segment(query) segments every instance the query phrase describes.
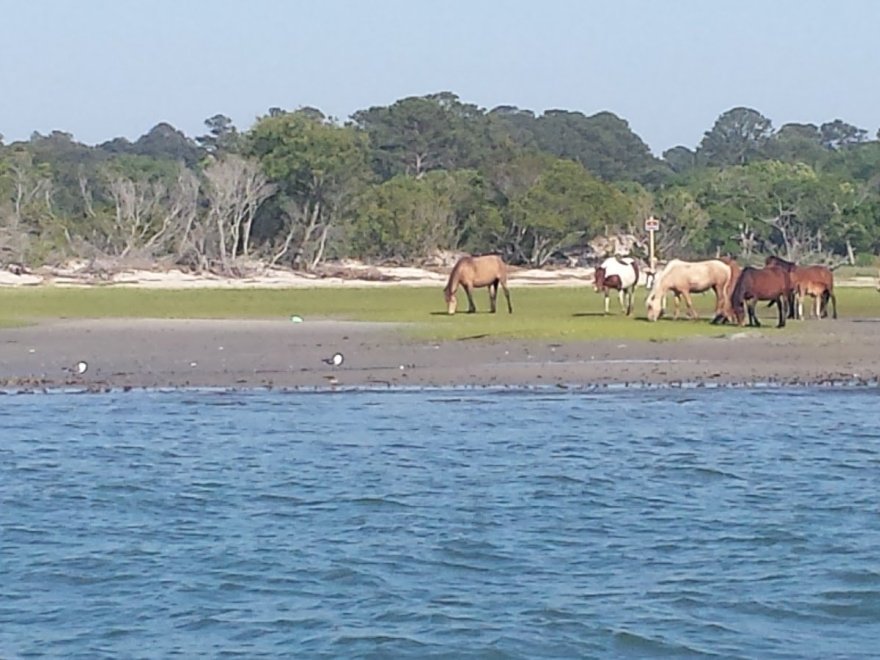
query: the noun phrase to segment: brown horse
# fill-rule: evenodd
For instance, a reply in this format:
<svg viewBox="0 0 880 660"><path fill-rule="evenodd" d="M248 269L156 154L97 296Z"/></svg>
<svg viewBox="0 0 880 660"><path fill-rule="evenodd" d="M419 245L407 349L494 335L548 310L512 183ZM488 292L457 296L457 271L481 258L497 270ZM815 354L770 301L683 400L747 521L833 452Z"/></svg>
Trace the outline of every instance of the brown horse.
<svg viewBox="0 0 880 660"><path fill-rule="evenodd" d="M472 294L473 289L477 287L489 287L491 313L496 313L496 298L499 285L501 286L507 301L509 314L513 312L507 284L507 267L504 261L498 255L486 255L484 256L464 256L454 266L444 290L444 295L449 315L455 314L457 305L456 291L460 285L464 289L469 303L468 313L476 312Z"/></svg>
<svg viewBox="0 0 880 660"><path fill-rule="evenodd" d="M739 325L745 325L745 315L744 306L748 311L749 326L761 326L755 311L758 300L769 300L774 301L778 308L779 318L777 327L784 327L786 323L786 314L788 302L788 297L792 289L791 277L788 271L775 266L771 266L761 269L746 267L742 271L731 296L731 303L733 312Z"/></svg>
<svg viewBox="0 0 880 660"><path fill-rule="evenodd" d="M674 318L677 319L679 314L680 298L684 298L690 316L696 320L697 316L690 293L700 293L712 289L716 295L716 317L726 309L723 292L729 285L731 271L728 265L716 259L697 262L690 262L673 259L655 276L652 289L646 300L648 321L656 321L662 314L667 292L672 291L675 296L674 300L675 310Z"/></svg>
<svg viewBox="0 0 880 660"><path fill-rule="evenodd" d="M803 318L803 296L808 295L814 298L813 312L816 318L824 318L827 314L827 305L830 299L832 303L832 318L837 319L836 301L833 272L827 267L818 265L808 266L801 266L771 254L765 261L765 265L772 265L782 268L790 273L793 288L792 293L789 297L789 318Z"/></svg>

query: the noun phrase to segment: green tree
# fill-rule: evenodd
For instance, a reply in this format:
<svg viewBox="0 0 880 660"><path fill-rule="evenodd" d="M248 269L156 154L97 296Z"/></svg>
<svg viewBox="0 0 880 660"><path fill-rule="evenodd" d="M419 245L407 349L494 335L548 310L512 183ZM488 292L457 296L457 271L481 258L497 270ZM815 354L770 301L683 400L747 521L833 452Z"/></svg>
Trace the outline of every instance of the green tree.
<svg viewBox="0 0 880 660"><path fill-rule="evenodd" d="M652 155L649 148L630 128L627 122L609 112L601 112L589 117L577 112L552 110L545 112L535 123L535 133L539 148L558 157L575 160L599 178L606 181L633 180L644 182L658 179L671 173L664 164Z"/></svg>
<svg viewBox="0 0 880 660"><path fill-rule="evenodd" d="M409 97L398 101L388 107L375 107L357 112L352 117L355 124L370 136L372 167L383 181L400 174L418 178L433 170L467 169L477 167L491 158L494 150L508 145L502 125L494 121L475 105L462 103L456 95L445 92L421 97Z"/></svg>
<svg viewBox="0 0 880 660"><path fill-rule="evenodd" d="M156 125L132 144L131 153L158 159L167 159L177 161L182 161L189 167L194 167L201 158L203 153L193 140L187 137L183 132L176 129L168 123L163 122Z"/></svg>
<svg viewBox="0 0 880 660"><path fill-rule="evenodd" d="M818 127L813 124L788 123L784 125L768 140L765 151L768 158L791 163L802 162L814 167L826 156L826 150L822 143L822 138Z"/></svg>
<svg viewBox="0 0 880 660"><path fill-rule="evenodd" d="M535 266L542 266L558 251L576 246L586 239L603 231L607 227L624 226L632 222L634 214L630 201L620 192L592 176L580 164L560 159L553 162L527 191L508 207L505 219L508 227L508 250L521 260Z"/></svg>
<svg viewBox="0 0 880 660"><path fill-rule="evenodd" d="M225 115L217 114L205 120L204 124L210 130L207 134L196 138L196 142L208 153L227 152L235 152L241 149L241 136L231 119Z"/></svg>
<svg viewBox="0 0 880 660"><path fill-rule="evenodd" d="M743 107L736 107L722 114L715 123L712 129L705 134L696 152L699 162L711 166L719 166L742 165L762 157L766 145L772 134L772 122L755 110Z"/></svg>
<svg viewBox="0 0 880 660"><path fill-rule="evenodd" d="M867 131L837 119L832 122L823 123L820 128L821 139L823 144L826 148L835 150L862 143L867 140Z"/></svg>
<svg viewBox="0 0 880 660"><path fill-rule="evenodd" d="M699 203L690 191L682 187L671 187L659 191L655 197L655 214L662 218L661 230L658 235L657 246L658 254L665 256L689 256L694 258L707 255L711 249L708 239L707 230L710 220L709 214Z"/></svg>
<svg viewBox="0 0 880 660"><path fill-rule="evenodd" d="M261 118L248 134L249 152L260 160L267 175L277 184L283 196L275 207L274 217L269 218L263 230L276 244L273 260L286 259L289 252L292 265L297 268L314 268L324 257L328 240L335 229L350 212L353 201L368 178L366 136L352 126L342 127L328 121L318 119L308 113L293 112Z"/></svg>
<svg viewBox="0 0 880 660"><path fill-rule="evenodd" d="M433 171L418 179L400 175L367 190L358 207L351 231L353 247L357 256L375 259L417 260L427 256L437 249L454 249L466 238L467 233L484 218L485 208L480 202L479 176L473 171Z"/></svg>
<svg viewBox="0 0 880 660"><path fill-rule="evenodd" d="M696 155L694 151L684 146L680 145L662 152L663 159L674 172L678 174L689 172L695 168L697 164Z"/></svg>
<svg viewBox="0 0 880 660"><path fill-rule="evenodd" d="M834 242L848 229L838 221L842 210L851 206L853 189L828 176L821 176L805 163L784 163L777 161L759 161L748 165L728 168L707 176L697 200L714 218L724 218L724 229L734 235L740 243L741 252L748 256L753 249L765 251L781 251L792 260L826 258Z"/></svg>

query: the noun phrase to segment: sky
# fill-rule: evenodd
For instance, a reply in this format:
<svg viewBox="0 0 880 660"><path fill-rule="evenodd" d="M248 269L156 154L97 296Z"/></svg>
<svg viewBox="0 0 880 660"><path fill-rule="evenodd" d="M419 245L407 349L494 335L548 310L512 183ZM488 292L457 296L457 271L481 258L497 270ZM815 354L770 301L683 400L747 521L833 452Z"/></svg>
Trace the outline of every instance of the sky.
<svg viewBox="0 0 880 660"><path fill-rule="evenodd" d="M775 129L788 122L822 123L839 119L875 134L880 124L880 1L872 0L603 0L335 0L0 0L3 33L0 45L0 131L6 143L55 130L72 133L76 140L92 145L121 136L133 140L164 120L190 136L203 135L205 118L224 113L243 131L272 106L291 110L310 105L342 121L361 108L390 105L401 98L448 91L485 109L508 104L540 113L553 108L592 114L607 110L624 119L657 155L678 144L694 149L723 112L739 106L753 108L771 120Z"/></svg>

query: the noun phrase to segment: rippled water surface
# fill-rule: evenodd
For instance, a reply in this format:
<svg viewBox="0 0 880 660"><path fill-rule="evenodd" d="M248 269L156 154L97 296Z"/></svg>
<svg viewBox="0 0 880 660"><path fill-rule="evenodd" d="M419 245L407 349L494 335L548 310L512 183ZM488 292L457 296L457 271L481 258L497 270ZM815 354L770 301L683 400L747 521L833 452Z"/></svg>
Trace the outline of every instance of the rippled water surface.
<svg viewBox="0 0 880 660"><path fill-rule="evenodd" d="M878 389L594 391L417 391L309 394L273 392L173 392L5 396L0 405L0 657L135 657L479 657L876 657L880 636L880 437L877 424Z"/></svg>

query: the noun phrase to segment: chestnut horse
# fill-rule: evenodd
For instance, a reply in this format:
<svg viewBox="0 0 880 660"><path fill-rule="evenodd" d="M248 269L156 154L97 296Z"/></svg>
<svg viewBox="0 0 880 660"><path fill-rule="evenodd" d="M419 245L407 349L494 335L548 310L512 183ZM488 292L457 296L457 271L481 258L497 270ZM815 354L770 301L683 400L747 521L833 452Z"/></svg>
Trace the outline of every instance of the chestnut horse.
<svg viewBox="0 0 880 660"><path fill-rule="evenodd" d="M489 287L491 313L496 313L496 298L499 285L501 286L507 301L508 311L512 313L512 308L509 291L507 287L507 267L502 258L496 255L487 255L483 256L464 256L454 266L444 290L444 295L449 315L455 314L457 304L456 292L459 286L464 288L469 304L468 313L476 312L472 294L473 289L479 287Z"/></svg>
<svg viewBox="0 0 880 660"><path fill-rule="evenodd" d="M604 293L604 308L605 314L609 314L609 289L617 289L621 309L628 316L632 313L634 296L639 278L638 265L632 257L612 257L603 261L601 265L594 270L594 291ZM628 301L624 307L624 298Z"/></svg>
<svg viewBox="0 0 880 660"><path fill-rule="evenodd" d="M798 318L803 319L803 297L808 295L814 298L813 310L815 318L822 318L827 316L827 306L829 299L832 303L832 318L837 319L836 301L833 272L827 267L818 265L808 266L801 266L771 254L766 258L765 265L772 265L782 268L790 273L793 292L789 298L789 318Z"/></svg>
<svg viewBox="0 0 880 660"><path fill-rule="evenodd" d="M648 321L655 321L662 315L667 292L672 291L675 295L674 301L675 309L674 320L679 316L680 299L684 297L689 315L694 319L698 318L691 299L691 293L701 293L711 289L715 292L716 298L715 316L724 315L728 308L723 291L728 287L731 276L731 267L718 259L696 262L690 262L673 259L654 277L654 284L646 301Z"/></svg>
<svg viewBox="0 0 880 660"><path fill-rule="evenodd" d="M727 256L717 258L731 268L731 276L723 292L724 300L724 308L722 312L717 312L711 323L713 324L726 323L736 323L736 316L733 314L731 301L733 290L743 269L734 258Z"/></svg>
<svg viewBox="0 0 880 660"><path fill-rule="evenodd" d="M747 308L749 325L759 327L761 324L756 315L755 308L759 300L769 300L774 301L778 308L779 318L777 327L784 327L786 323L786 314L789 295L792 289L792 282L789 272L776 266L770 266L760 269L749 266L743 269L733 291L731 302L733 312L739 325L745 325L745 308Z"/></svg>

